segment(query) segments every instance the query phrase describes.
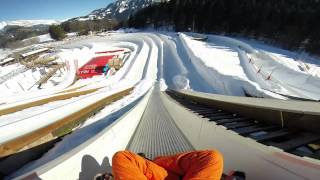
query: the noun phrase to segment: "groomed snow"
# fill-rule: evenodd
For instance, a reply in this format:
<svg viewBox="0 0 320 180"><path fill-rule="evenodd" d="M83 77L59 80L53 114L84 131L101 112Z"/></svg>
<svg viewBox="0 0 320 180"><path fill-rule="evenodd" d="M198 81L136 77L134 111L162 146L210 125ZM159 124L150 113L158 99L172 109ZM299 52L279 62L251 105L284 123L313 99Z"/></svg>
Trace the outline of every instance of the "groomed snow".
<svg viewBox="0 0 320 180"><path fill-rule="evenodd" d="M208 42L206 42L195 40L190 36L180 33L179 37L180 37L183 46L186 50L191 63L195 69L202 77L213 88L215 93L230 95L243 96L247 93L254 96L261 97L268 97L279 98L283 99L284 97L278 95L261 89L259 85L255 82L250 80L247 75L243 68L244 68L239 55L239 50L235 44L231 44L226 40L219 37L213 36L209 38Z"/></svg>
<svg viewBox="0 0 320 180"><path fill-rule="evenodd" d="M228 37L209 35L208 40L204 42L192 39L193 34L187 35L181 33L181 38L184 43L185 48L189 50L188 52L193 64L197 67L198 71L203 73L205 78L209 74L215 74L211 77L214 82L217 92L221 94L238 95L242 95L245 93L255 96L270 97L284 99L291 97L314 100L320 100L320 79L316 74L316 68L309 68L312 73L304 71L302 65L306 67L315 67L310 64L302 63L301 61L297 63L289 60L278 54L277 57L273 54L264 50L254 48L249 44ZM207 67L211 68L208 71Z"/></svg>
<svg viewBox="0 0 320 180"><path fill-rule="evenodd" d="M159 83L162 92L168 88L175 89L185 89L202 92L241 96L245 96L245 92L258 97L268 97L286 99L282 94L316 99L320 93L318 77L309 72L302 72L299 67L290 67L297 64L291 62L290 58L283 57L261 49L242 41L222 36L209 36L206 42L194 40L191 34L163 32L159 33L137 32L133 29L128 31L135 33L125 33L129 30L120 30L116 32L99 34L99 36L76 37L63 43L53 42L48 44L58 46L60 50L58 54L60 60L68 64L65 75L58 85L48 85L47 89L35 92L29 92L23 95L6 97L6 104L0 106L0 108L13 106L49 97L56 93L67 90L79 91L98 88L102 88L94 93L66 100L53 102L40 106L29 108L22 111L0 117L0 132L6 132L1 135L0 142L4 142L52 123L64 117L85 105L91 104L104 97L133 86L134 90L131 94L107 106L94 116L90 118L83 124L77 128L76 132L66 137L41 158L27 165L20 171L16 175L42 165L64 154L98 133L110 124L110 119L115 119L124 113L125 107L133 106L155 83ZM95 52L116 50L120 48L130 52L130 56L125 56L125 64L115 75L108 77L103 75L74 82L76 70L96 56ZM272 81L267 80L258 73L256 68L261 68L261 64L266 72L273 71L275 67L281 70L271 76ZM29 84L28 79L19 85L26 88ZM31 72L27 71L25 76L32 77ZM10 83L15 88L19 88L14 83ZM303 88L295 87L295 83ZM290 72L290 76L284 76ZM115 112L123 112L116 115Z"/></svg>
<svg viewBox="0 0 320 180"><path fill-rule="evenodd" d="M141 79L148 78L146 75L150 69L157 71L157 76L150 79L157 79L160 83L161 90L163 91L168 88L179 89L186 89L204 92L243 96L247 93L257 96L285 99L286 98L275 93L297 96L301 92L294 94L293 91L297 92L296 87L292 87L288 88L287 82L281 83L272 83L273 81L265 83L266 80L256 78L254 73L255 67L248 62L255 50L248 45L229 38L217 36L210 36L207 42L193 40L192 35L169 33L142 33L126 34L120 33L110 36L102 37L93 37L88 39L78 40L65 45L61 47L61 51L58 55L61 61L68 64L64 75L56 75L43 87L47 88L38 92L31 92L17 96L9 96L5 92L6 100L2 99L3 103L7 103L0 108L7 108L41 99L50 97L54 93L65 90L77 88L83 90L98 88L111 88L123 80L129 80L134 84L139 83ZM132 52L127 59L124 67L113 76L107 78L104 76L97 76L90 79L79 80L70 86L73 82L76 69L82 66L95 56L95 52L110 50L115 50L121 48L126 49ZM13 93L23 92L30 88L40 76L40 72L30 70L22 74L1 85L1 89L11 89ZM27 109L20 113L16 113L1 117L5 119L1 123L12 122L21 118L31 117L39 111L43 112L50 109L50 103L34 109ZM317 92L316 83L314 86L309 84L306 88L310 87L310 94ZM157 66L151 68L155 62ZM3 72L7 71L5 67ZM296 82L300 80L297 77Z"/></svg>

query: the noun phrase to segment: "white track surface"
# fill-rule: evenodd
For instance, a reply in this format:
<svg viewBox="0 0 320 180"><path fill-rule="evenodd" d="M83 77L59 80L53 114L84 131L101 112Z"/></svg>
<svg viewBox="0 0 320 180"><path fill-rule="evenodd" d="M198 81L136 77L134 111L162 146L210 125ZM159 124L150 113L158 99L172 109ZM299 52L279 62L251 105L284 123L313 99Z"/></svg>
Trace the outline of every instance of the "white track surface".
<svg viewBox="0 0 320 180"><path fill-rule="evenodd" d="M132 103L145 94L153 85L156 81L160 81L160 89L164 91L167 87L175 89L188 89L203 92L242 96L246 92L256 96L286 99L281 94L316 100L320 99L320 82L315 69L313 73L299 72L274 60L271 56L257 50L245 43L232 39L219 36L209 36L208 42L202 42L194 40L186 34L166 33L115 33L110 36L100 37L92 37L81 40L75 40L61 47L60 58L68 62L70 68L64 82L50 89L13 96L0 100L7 103L0 106L0 108L7 108L45 98L62 91L78 88L77 91L99 88L101 89L91 94L30 108L8 115L0 116L0 144L45 126L58 120L77 110L85 105L89 105L101 99L124 89L134 86L135 90L132 94L108 106L95 116L91 118L74 133L68 136L40 159L29 164L17 172L15 176L41 166L72 150L76 146L88 140L88 138L79 138L81 133L89 137L96 135L109 125L104 119L114 112L119 111ZM98 51L114 50L120 48L130 49L131 53L124 66L115 75L108 78L98 76L91 79L80 80L72 85L77 68L88 62ZM270 80L266 80L254 71L262 65L264 72L273 72ZM120 148L113 145L110 149L110 155ZM45 176L45 180L59 178L51 175ZM128 139L123 138L116 141L120 144ZM250 64L249 58L254 58L255 65ZM80 163L78 159L72 163ZM76 175L70 175L71 180ZM129 126L134 129L134 124Z"/></svg>

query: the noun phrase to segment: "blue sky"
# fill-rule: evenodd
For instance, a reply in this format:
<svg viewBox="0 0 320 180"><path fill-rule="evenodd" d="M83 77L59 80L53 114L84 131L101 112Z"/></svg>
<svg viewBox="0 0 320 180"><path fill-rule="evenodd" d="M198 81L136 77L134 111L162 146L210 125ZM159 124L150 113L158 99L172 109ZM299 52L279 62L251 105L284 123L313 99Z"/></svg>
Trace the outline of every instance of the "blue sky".
<svg viewBox="0 0 320 180"><path fill-rule="evenodd" d="M0 21L15 20L24 20L47 19L51 19L62 20L74 17L81 16L89 14L93 10L105 7L110 3L115 0L0 0Z"/></svg>

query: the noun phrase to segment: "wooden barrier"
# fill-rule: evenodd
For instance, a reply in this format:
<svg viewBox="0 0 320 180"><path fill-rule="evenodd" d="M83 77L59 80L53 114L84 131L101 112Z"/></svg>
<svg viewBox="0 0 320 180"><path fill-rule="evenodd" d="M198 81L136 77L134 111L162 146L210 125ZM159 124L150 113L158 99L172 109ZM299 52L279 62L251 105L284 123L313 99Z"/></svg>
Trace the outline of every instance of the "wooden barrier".
<svg viewBox="0 0 320 180"><path fill-rule="evenodd" d="M36 106L38 106L52 102L60 100L70 99L70 98L88 94L92 93L100 89L101 88L96 88L94 89L86 90L84 91L74 92L66 94L57 95L47 98L24 104L18 105L13 107L2 109L0 109L0 116L16 112L20 111L24 109L29 108Z"/></svg>
<svg viewBox="0 0 320 180"><path fill-rule="evenodd" d="M293 130L298 129L304 130L312 132L319 134L320 124L320 103L318 102L305 101L287 100L282 100L262 98L241 97L202 93L197 92L193 92L184 90L178 91L171 90L183 97L185 97L195 102L198 102L210 106L239 114L244 116L253 118L268 124L275 124L283 126Z"/></svg>
<svg viewBox="0 0 320 180"><path fill-rule="evenodd" d="M64 128L72 123L79 122L83 121L89 117L94 114L105 106L115 101L120 99L125 96L130 94L133 89L133 87L114 94L110 96L104 98L95 103L85 107L81 110L75 113L71 114L66 117L47 126L39 129L10 141L7 142L0 145L0 158L8 156L18 152L22 149L27 149L23 148L31 144L36 147L36 141L41 139L41 143L47 142L53 139L59 137L56 135L62 135L56 132L59 132L59 130ZM49 137L44 140L43 137ZM27 147L30 148L32 147Z"/></svg>

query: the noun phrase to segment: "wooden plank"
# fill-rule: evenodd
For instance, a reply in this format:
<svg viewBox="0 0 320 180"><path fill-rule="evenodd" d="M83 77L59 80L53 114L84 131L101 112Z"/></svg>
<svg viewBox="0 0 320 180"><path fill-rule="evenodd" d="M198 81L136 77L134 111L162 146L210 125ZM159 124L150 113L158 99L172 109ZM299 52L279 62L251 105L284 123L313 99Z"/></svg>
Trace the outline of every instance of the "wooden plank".
<svg viewBox="0 0 320 180"><path fill-rule="evenodd" d="M182 103L183 106L193 109L212 109L209 107L202 106L200 105L192 104L188 104Z"/></svg>
<svg viewBox="0 0 320 180"><path fill-rule="evenodd" d="M212 118L219 116L223 116L232 115L233 117L233 114L224 112L214 111L216 112L212 111L211 112L205 113L201 113L199 114L203 117L209 118L214 117Z"/></svg>
<svg viewBox="0 0 320 180"><path fill-rule="evenodd" d="M285 151L293 150L294 149L301 146L306 145L310 143L314 142L318 140L320 140L320 134L305 133L301 134L298 134L300 135L285 142L269 142L267 143L268 145L277 147L284 150Z"/></svg>
<svg viewBox="0 0 320 180"><path fill-rule="evenodd" d="M253 137L255 136L250 136L254 139L259 142L261 142L265 141L270 140L284 136L289 134L290 133L286 130L288 129L283 129L276 131L272 132L268 132L267 134L259 136Z"/></svg>
<svg viewBox="0 0 320 180"><path fill-rule="evenodd" d="M310 153L302 151L296 150L295 150L290 153L303 157L309 157L320 160L320 154L314 153Z"/></svg>
<svg viewBox="0 0 320 180"><path fill-rule="evenodd" d="M243 127L251 126L255 124L253 121L244 121L242 122L235 122L227 123L222 126L224 126L228 129L242 128Z"/></svg>
<svg viewBox="0 0 320 180"><path fill-rule="evenodd" d="M227 123L235 122L246 121L250 120L250 118L238 117L234 117L232 118L220 119L215 121L217 124L217 125L221 125ZM210 121L214 121L215 120L208 120Z"/></svg>
<svg viewBox="0 0 320 180"><path fill-rule="evenodd" d="M43 137L48 135L68 124L83 118L87 118L89 116L94 112L111 103L129 94L133 89L134 88L130 88L125 90L104 98L93 104L86 107L83 107L83 109L68 116L47 126L34 131L28 134L22 136L10 141L0 144L0 158L3 157L19 152L19 150L30 144L35 142Z"/></svg>
<svg viewBox="0 0 320 180"><path fill-rule="evenodd" d="M213 121L223 119L227 119L236 118L232 115L222 115L220 116L213 116L209 117L209 121Z"/></svg>
<svg viewBox="0 0 320 180"><path fill-rule="evenodd" d="M242 128L236 129L233 130L236 131L238 134L243 135L249 134L254 132L263 131L272 130L278 128L278 126L251 126Z"/></svg>
<svg viewBox="0 0 320 180"><path fill-rule="evenodd" d="M50 96L52 97L42 99L29 103L23 104L16 106L8 108L0 109L0 116L16 112L32 107L38 106L49 103L55 101L69 99L73 97L77 97L83 95L90 94L102 88L94 88L96 89L92 89L83 91L75 92L65 94Z"/></svg>

